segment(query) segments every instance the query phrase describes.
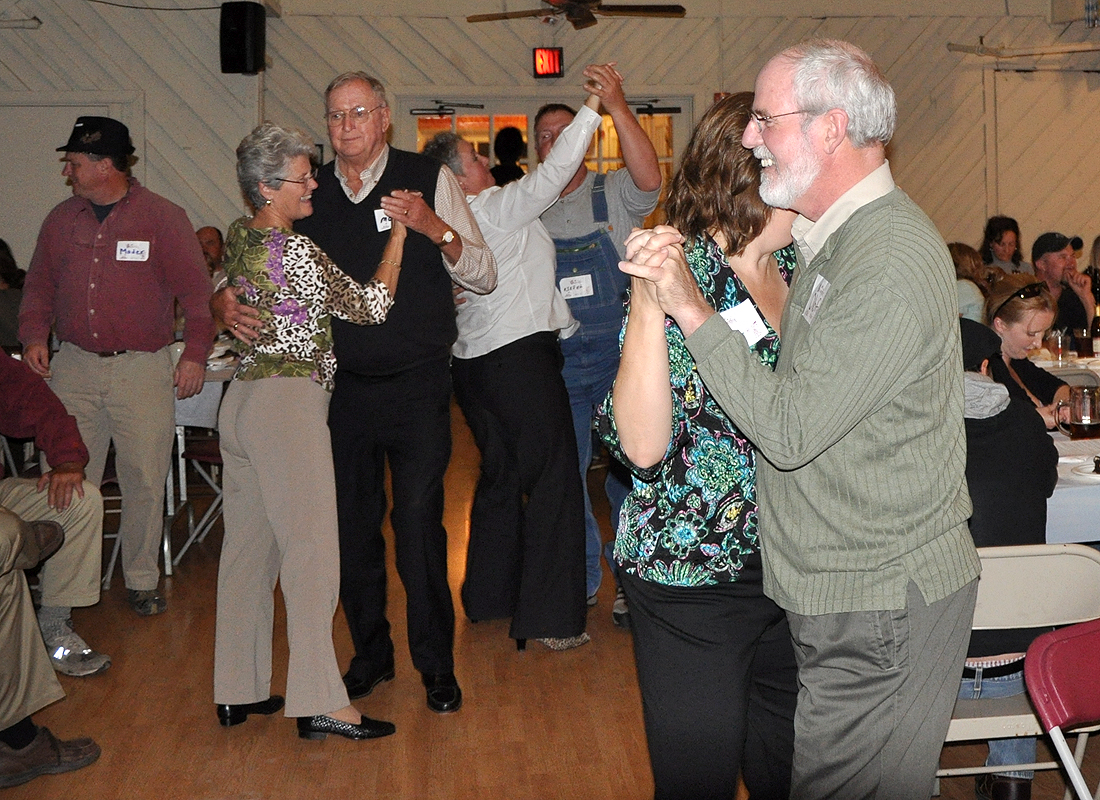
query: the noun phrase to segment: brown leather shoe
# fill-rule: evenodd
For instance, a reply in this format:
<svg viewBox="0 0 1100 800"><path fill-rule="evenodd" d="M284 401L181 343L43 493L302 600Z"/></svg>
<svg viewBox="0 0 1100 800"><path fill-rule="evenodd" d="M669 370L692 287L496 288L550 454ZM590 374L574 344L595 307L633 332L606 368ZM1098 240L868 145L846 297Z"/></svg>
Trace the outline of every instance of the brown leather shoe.
<svg viewBox="0 0 1100 800"><path fill-rule="evenodd" d="M977 800L1031 800L1031 793L1032 781L1028 779L987 774L978 776L975 781L975 788Z"/></svg>
<svg viewBox="0 0 1100 800"><path fill-rule="evenodd" d="M23 523L22 529L23 537L23 545L15 560L14 567L18 569L31 569L54 554L62 545L64 541L64 530L60 524L52 521L32 521Z"/></svg>
<svg viewBox="0 0 1100 800"><path fill-rule="evenodd" d="M17 786L43 774L56 774L76 770L88 765L98 759L100 752L99 746L89 738L81 738L68 741L58 740L46 727L39 727L34 740L25 748L15 750L0 742L0 788Z"/></svg>

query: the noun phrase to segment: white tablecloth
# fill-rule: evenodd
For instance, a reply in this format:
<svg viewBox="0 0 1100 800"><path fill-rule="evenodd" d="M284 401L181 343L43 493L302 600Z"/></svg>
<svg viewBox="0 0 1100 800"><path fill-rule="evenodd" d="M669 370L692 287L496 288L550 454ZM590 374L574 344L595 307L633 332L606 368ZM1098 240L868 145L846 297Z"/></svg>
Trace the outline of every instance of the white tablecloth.
<svg viewBox="0 0 1100 800"><path fill-rule="evenodd" d="M1079 475L1072 470L1085 464L1091 469L1094 456L1100 454L1100 439L1093 439L1073 441L1056 431L1053 435L1060 456L1058 468L1059 476L1053 495L1048 501L1047 516L1047 543L1100 542L1100 475Z"/></svg>

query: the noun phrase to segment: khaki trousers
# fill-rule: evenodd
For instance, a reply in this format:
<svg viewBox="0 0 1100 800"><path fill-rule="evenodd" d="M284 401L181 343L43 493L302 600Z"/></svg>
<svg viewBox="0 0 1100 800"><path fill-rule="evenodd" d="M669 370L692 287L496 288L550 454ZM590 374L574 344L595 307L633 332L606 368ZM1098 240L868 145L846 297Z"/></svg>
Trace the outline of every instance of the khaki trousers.
<svg viewBox="0 0 1100 800"><path fill-rule="evenodd" d="M64 697L64 693L56 677L44 646L23 571L13 567L23 542L20 518L6 509L0 507L0 730L9 727L49 704Z"/></svg>
<svg viewBox="0 0 1100 800"><path fill-rule="evenodd" d="M326 416L330 394L308 378L271 378L231 382L218 415L223 466L225 532L219 565L215 650L214 699L217 704L240 704L261 701L270 696L274 587L278 579L286 607L289 649L285 713L288 718L326 714L350 704L336 661L331 628L339 594L339 554L334 475Z"/></svg>
<svg viewBox="0 0 1100 800"><path fill-rule="evenodd" d="M35 479L0 479L0 505L27 521L47 520L59 523L65 531L65 540L61 549L43 564L40 571L43 606L83 607L96 604L100 598L100 574L102 566L102 524L103 520L102 499L98 488L87 480L83 483L84 495L82 499L74 493L70 506L62 512L49 507L47 491L38 492Z"/></svg>
<svg viewBox="0 0 1100 800"><path fill-rule="evenodd" d="M51 364L50 386L74 417L91 456L86 471L90 483L100 486L110 441L114 441L117 471L122 500L120 527L123 572L127 588L137 590L155 589L159 581L159 557L163 526L165 483L170 464L174 431L173 369L168 347L154 353L134 351L105 359L65 342Z"/></svg>

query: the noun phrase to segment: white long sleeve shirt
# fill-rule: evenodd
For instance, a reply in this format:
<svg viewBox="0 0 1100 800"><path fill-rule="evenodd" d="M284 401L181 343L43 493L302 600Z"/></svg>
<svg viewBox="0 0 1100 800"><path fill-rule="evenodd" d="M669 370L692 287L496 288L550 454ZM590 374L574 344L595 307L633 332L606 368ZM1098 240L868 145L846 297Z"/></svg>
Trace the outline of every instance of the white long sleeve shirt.
<svg viewBox="0 0 1100 800"><path fill-rule="evenodd" d="M484 355L500 347L537 332L556 331L564 338L574 333L579 326L557 288L555 280L555 246L539 216L556 201L579 167L601 119L598 114L585 106L559 136L546 160L519 180L500 187L491 187L467 199L483 235L497 262L497 288L488 294L478 295L468 292L463 295L466 302L457 307L458 338L451 350L455 358L469 359Z"/></svg>

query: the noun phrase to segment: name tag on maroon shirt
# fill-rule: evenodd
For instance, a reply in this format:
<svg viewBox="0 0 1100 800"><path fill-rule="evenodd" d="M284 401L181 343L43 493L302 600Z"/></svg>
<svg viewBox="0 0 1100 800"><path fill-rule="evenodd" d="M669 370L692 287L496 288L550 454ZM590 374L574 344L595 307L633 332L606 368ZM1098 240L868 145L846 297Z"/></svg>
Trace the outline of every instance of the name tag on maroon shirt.
<svg viewBox="0 0 1100 800"><path fill-rule="evenodd" d="M143 262L149 260L150 248L150 243L147 241L125 241L119 240L116 244L116 254L115 259L118 261L138 261Z"/></svg>

